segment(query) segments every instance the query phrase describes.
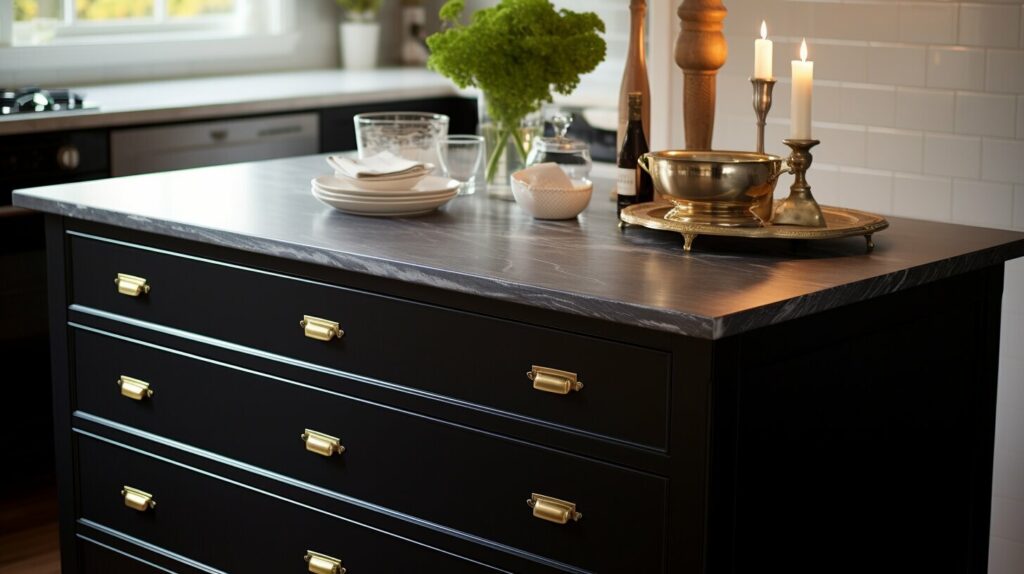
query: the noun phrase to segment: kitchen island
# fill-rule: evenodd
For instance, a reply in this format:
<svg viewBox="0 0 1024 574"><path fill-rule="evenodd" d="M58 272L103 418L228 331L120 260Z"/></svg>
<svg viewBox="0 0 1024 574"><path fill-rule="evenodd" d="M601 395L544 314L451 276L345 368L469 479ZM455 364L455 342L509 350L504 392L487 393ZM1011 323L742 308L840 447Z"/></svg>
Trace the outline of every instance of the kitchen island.
<svg viewBox="0 0 1024 574"><path fill-rule="evenodd" d="M578 221L535 222L515 205L481 197L458 198L436 214L410 219L376 219L338 214L309 194L309 178L327 170L322 155L37 188L15 194L16 205L46 212L58 462L62 516L62 558L68 571L330 571L338 563L352 573L413 571L616 572L986 571L1003 262L1024 255L1024 234L895 218L868 254L859 238L805 243L703 239L694 253L684 253L679 236L640 228L618 232L606 181Z"/></svg>

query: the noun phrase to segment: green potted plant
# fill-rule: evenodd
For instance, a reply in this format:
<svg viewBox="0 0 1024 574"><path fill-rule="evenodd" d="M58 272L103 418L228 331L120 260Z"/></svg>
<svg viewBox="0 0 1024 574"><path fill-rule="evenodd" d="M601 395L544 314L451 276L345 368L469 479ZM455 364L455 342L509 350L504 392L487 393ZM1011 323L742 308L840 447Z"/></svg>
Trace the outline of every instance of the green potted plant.
<svg viewBox="0 0 1024 574"><path fill-rule="evenodd" d="M380 0L336 0L337 4L343 9L345 18L339 27L339 41L342 65L346 69L371 69L376 67L379 49L380 27L378 20L380 5Z"/></svg>
<svg viewBox="0 0 1024 574"><path fill-rule="evenodd" d="M605 30L604 23L592 12L579 13L565 9L558 10L547 0L503 0L493 7L479 10L473 13L468 24L462 23L465 0L448 0L439 11L445 29L427 38L430 55L428 67L446 76L461 88L475 87L481 90L488 121L482 121L481 130L487 142L486 174L489 186L508 187L508 176L515 166L524 164L534 131L522 127L524 119L537 112L544 103L553 101L553 93L569 94L577 87L581 75L593 70L606 56L606 44L601 35Z"/></svg>

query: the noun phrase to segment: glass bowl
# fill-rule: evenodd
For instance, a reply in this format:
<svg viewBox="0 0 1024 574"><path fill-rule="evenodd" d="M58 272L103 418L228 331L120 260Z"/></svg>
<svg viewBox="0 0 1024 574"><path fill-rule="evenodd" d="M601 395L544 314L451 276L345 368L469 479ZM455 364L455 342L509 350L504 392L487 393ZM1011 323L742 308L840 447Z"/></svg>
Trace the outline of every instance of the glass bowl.
<svg viewBox="0 0 1024 574"><path fill-rule="evenodd" d="M449 119L447 115L423 112L375 112L355 115L354 122L358 154L360 158L370 157L384 151L389 151L406 159L440 165L436 143L448 133Z"/></svg>

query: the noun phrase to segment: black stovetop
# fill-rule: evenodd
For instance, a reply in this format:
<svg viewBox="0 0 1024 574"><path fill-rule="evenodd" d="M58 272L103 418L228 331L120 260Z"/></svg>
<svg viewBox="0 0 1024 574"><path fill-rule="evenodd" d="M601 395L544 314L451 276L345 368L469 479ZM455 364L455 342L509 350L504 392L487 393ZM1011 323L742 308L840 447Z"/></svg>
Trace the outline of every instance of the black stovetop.
<svg viewBox="0 0 1024 574"><path fill-rule="evenodd" d="M82 95L67 89L45 89L31 86L15 89L8 89L0 90L0 116L16 114L79 110L97 108L95 104L86 101Z"/></svg>

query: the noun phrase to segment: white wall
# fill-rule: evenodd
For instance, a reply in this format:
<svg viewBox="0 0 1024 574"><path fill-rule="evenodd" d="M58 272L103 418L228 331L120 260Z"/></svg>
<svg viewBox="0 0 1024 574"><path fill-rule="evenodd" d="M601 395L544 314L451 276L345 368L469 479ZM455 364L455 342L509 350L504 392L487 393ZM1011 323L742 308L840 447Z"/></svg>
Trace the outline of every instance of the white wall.
<svg viewBox="0 0 1024 574"><path fill-rule="evenodd" d="M725 25L730 51L728 64L720 71L714 147L721 149L753 149L755 135L749 78L753 69L753 41L763 18L775 43L774 71L779 81L766 135L768 152L786 154L781 141L789 132L790 60L795 59L801 37L806 35L815 65L814 136L821 141L809 179L816 197L822 202L908 217L1024 231L1024 4L1019 0L934 1L860 0L724 0L729 12ZM1004 293L989 573L1018 574L1024 571L1024 260L1008 264ZM660 55L656 70L670 77L663 118L672 147L684 147L680 115L681 73L671 65L671 55ZM678 30L677 19L668 31L664 20L674 18L675 0L652 0L652 43L670 44ZM779 194L787 193L790 178L779 183Z"/></svg>

